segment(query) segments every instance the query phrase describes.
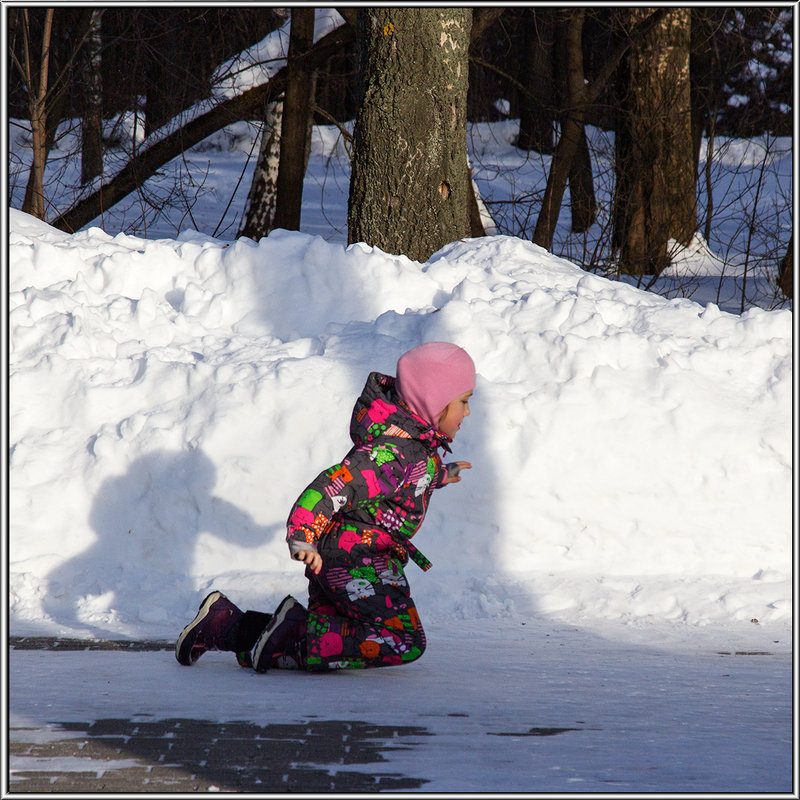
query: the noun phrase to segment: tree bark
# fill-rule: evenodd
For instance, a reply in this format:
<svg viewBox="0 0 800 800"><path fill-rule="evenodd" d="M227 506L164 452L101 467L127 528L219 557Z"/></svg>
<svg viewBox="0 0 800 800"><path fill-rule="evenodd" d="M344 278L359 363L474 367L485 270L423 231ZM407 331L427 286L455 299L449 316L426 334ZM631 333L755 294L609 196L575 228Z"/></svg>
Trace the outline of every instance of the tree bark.
<svg viewBox="0 0 800 800"><path fill-rule="evenodd" d="M358 8L360 104L355 124L352 169L348 210L348 242L363 242L393 253L401 253L422 262L444 245L470 234L469 195L466 143L466 111L471 8L404 7L400 8Z"/></svg>
<svg viewBox="0 0 800 800"><path fill-rule="evenodd" d="M696 230L695 169L692 138L689 69L690 34L690 9L672 8L660 24L642 42L630 51L621 71L621 85L624 89L616 133L616 185L612 247L619 255L619 269L630 274L658 274L671 262L667 244L673 239L684 245L688 244ZM629 10L633 21L641 20L651 10L636 8Z"/></svg>
<svg viewBox="0 0 800 800"><path fill-rule="evenodd" d="M793 299L793 234L790 238L786 254L781 261L779 269L779 285L782 292L787 299Z"/></svg>
<svg viewBox="0 0 800 800"><path fill-rule="evenodd" d="M467 165L468 195L468 208L470 231L470 237L482 237L486 235L486 231L482 221L475 185L472 176L472 170L468 162Z"/></svg>
<svg viewBox="0 0 800 800"><path fill-rule="evenodd" d="M282 67L269 81L221 103L213 109L199 116L152 145L141 151L115 176L96 191L77 202L51 222L54 227L69 232L74 232L90 222L143 183L165 164L216 131L234 122L263 114L264 105L268 98L280 95L286 89L286 67ZM317 42L306 57L316 66L353 39L353 29L344 24L329 33Z"/></svg>
<svg viewBox="0 0 800 800"><path fill-rule="evenodd" d="M83 56L82 64L84 77L83 86L84 95L83 102L83 115L81 125L81 183L86 184L102 173L103 150L102 141L102 89L101 66L101 27L102 9L93 9L91 16Z"/></svg>
<svg viewBox="0 0 800 800"><path fill-rule="evenodd" d="M595 221L597 206L593 183L593 172L585 125L581 124L578 143L568 177L570 196L571 220L571 232L576 233L585 233Z"/></svg>
<svg viewBox="0 0 800 800"><path fill-rule="evenodd" d="M299 230L301 212L303 183L310 140L310 125L312 116L314 80L313 71L306 56L313 45L315 11L313 7L295 7L292 11L285 97L281 130L279 168L277 180L277 199L273 227L294 230Z"/></svg>
<svg viewBox="0 0 800 800"><path fill-rule="evenodd" d="M584 133L584 120L586 100L581 40L585 9L581 8L570 9L565 32L567 104L558 145L552 159L544 196L534 232L533 242L549 250L552 246L565 188Z"/></svg>
<svg viewBox="0 0 800 800"><path fill-rule="evenodd" d="M283 99L267 103L264 116L259 154L246 204L243 224L237 236L246 236L256 241L269 234L273 227L277 197L277 187L280 153L280 133L283 114Z"/></svg>
<svg viewBox="0 0 800 800"><path fill-rule="evenodd" d="M11 9L9 17L10 25L23 39L21 61L12 47L9 54L12 63L19 73L26 96L32 136L32 160L22 210L44 219L46 203L44 192L44 179L48 155L53 146L58 125L63 116L74 61L79 58L88 35L92 9L84 7L58 9L58 15L53 8L43 9L41 34L37 34L37 42L32 42L32 23L28 9ZM67 53L62 46L59 60L57 45L62 37L74 43Z"/></svg>
<svg viewBox="0 0 800 800"><path fill-rule="evenodd" d="M552 154L554 150L554 122L557 103L553 68L554 24L553 14L558 13L556 9L531 9L525 16L525 56L520 80L529 93L520 97L520 126L516 146L523 150L534 151L544 154Z"/></svg>
<svg viewBox="0 0 800 800"><path fill-rule="evenodd" d="M41 219L45 219L44 175L48 152L47 119L47 103L50 51L54 9L49 7L46 12L42 40L41 55L36 73L31 50L29 17L27 9L23 9L23 34L25 38L25 81L29 95L29 111L31 124L32 146L32 162L22 208L23 211ZM38 83L36 79L38 73Z"/></svg>

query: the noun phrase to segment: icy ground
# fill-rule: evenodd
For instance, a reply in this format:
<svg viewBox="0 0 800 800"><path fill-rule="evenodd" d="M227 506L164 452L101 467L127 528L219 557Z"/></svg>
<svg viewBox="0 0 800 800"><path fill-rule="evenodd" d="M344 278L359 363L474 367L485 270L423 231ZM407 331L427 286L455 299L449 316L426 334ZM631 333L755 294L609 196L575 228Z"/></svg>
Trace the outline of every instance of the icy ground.
<svg viewBox="0 0 800 800"><path fill-rule="evenodd" d="M83 787L95 789L116 779L129 788L163 773L184 774L190 791L249 789L262 792L380 790L415 792L653 792L788 793L792 791L791 643L759 625L743 636L727 627L693 632L655 625L633 631L602 624L591 630L534 619L526 621L500 619L429 625L430 647L422 659L405 668L317 676L273 671L264 676L240 669L230 654L210 653L190 669L179 666L170 652L11 652L11 725L13 742L25 743L26 758L11 756L13 787L21 791L36 774L87 773ZM44 745L69 738L78 746L54 758ZM168 772L147 750L153 736L173 769ZM241 723L220 727L191 723L190 719Z"/></svg>

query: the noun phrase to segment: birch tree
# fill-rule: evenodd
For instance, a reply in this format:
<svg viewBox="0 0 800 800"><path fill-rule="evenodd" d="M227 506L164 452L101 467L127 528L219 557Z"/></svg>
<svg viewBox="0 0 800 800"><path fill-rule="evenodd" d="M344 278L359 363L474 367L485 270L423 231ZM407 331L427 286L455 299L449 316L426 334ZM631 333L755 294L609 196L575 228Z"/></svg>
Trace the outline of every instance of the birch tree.
<svg viewBox="0 0 800 800"><path fill-rule="evenodd" d="M92 9L82 60L83 80L83 114L81 124L81 183L87 183L102 173L103 148L102 143L102 98L101 53L102 49L101 32L101 20L104 9Z"/></svg>
<svg viewBox="0 0 800 800"><path fill-rule="evenodd" d="M262 126L259 153L244 211L244 220L238 235L257 240L266 235L272 230L277 199L277 186L280 156L280 135L283 113L283 98L267 103Z"/></svg>

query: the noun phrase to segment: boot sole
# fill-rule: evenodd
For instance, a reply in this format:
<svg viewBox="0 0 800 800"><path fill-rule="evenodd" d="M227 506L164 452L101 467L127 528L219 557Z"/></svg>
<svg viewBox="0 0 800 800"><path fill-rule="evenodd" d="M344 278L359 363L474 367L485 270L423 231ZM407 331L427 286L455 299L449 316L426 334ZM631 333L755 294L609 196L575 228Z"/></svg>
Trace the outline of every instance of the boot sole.
<svg viewBox="0 0 800 800"><path fill-rule="evenodd" d="M194 662L191 658L191 653L192 645L190 644L184 648L184 644L188 636L192 631L196 625L206 617L212 604L222 597L222 593L218 591L214 591L207 596L200 605L198 612L194 619L183 629L176 642L175 653L177 661L182 665L187 666L191 666Z"/></svg>
<svg viewBox="0 0 800 800"><path fill-rule="evenodd" d="M264 647L272 634L278 626L282 624L289 610L299 603L292 596L288 596L281 602L272 619L262 633L254 646L252 658L253 667L256 672L263 673L268 672L268 664L260 664L261 657Z"/></svg>

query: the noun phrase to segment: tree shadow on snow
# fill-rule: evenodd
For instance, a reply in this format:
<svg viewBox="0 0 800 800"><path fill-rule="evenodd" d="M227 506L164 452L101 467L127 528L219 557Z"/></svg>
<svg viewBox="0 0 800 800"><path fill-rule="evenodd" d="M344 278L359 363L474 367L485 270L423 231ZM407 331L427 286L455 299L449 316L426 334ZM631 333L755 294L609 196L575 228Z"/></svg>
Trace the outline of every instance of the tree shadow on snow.
<svg viewBox="0 0 800 800"><path fill-rule="evenodd" d="M247 512L212 494L216 481L216 468L200 449L181 452L154 451L132 462L125 474L105 480L97 494L88 520L98 539L90 548L57 566L48 576L43 610L57 625L99 638L137 633L140 626L173 628L186 620L174 620L174 607L193 609L199 604L198 591L191 578L198 540L205 533L231 544L249 547L261 546L284 532L258 525Z"/></svg>

